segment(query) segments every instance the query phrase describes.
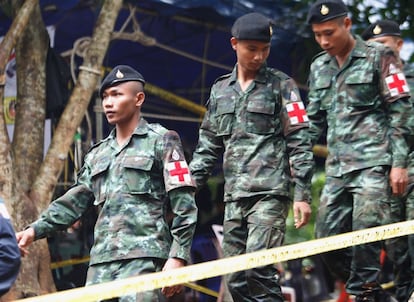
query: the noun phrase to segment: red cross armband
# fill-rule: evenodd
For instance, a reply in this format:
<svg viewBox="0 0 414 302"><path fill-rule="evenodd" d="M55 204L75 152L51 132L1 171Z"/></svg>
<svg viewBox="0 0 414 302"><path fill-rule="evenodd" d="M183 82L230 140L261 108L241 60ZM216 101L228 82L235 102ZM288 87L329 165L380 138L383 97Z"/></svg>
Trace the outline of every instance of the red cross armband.
<svg viewBox="0 0 414 302"><path fill-rule="evenodd" d="M284 134L286 135L295 130L304 127L308 127L308 121L309 121L306 110L304 104L300 98L294 91L292 91L289 100L283 100L284 107L282 110L282 121L284 125Z"/></svg>
<svg viewBox="0 0 414 302"><path fill-rule="evenodd" d="M384 93L387 96L388 102L392 102L397 99L410 96L410 88L408 84L405 76L402 70L402 68L398 62L391 61L387 66L387 68L384 68L383 75L385 85L385 89ZM390 56L388 59L390 60L395 57Z"/></svg>
<svg viewBox="0 0 414 302"><path fill-rule="evenodd" d="M166 190L168 191L175 188L179 187L188 186L195 186L187 163L183 156L177 150L173 150L170 160L166 164L166 171L165 180Z"/></svg>

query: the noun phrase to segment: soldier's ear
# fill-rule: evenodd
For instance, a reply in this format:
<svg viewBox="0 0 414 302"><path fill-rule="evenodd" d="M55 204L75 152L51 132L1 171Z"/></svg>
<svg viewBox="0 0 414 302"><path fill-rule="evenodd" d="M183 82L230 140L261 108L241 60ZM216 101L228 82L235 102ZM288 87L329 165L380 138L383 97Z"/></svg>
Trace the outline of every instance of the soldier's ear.
<svg viewBox="0 0 414 302"><path fill-rule="evenodd" d="M136 97L136 105L137 107L141 107L145 100L145 93L141 91L139 92L137 92Z"/></svg>
<svg viewBox="0 0 414 302"><path fill-rule="evenodd" d="M402 38L397 38L397 43L396 41L397 47L397 51L400 52L403 46L404 42Z"/></svg>
<svg viewBox="0 0 414 302"><path fill-rule="evenodd" d="M234 37L233 36L230 40L231 45L234 51L235 50L237 49L237 42L238 40Z"/></svg>

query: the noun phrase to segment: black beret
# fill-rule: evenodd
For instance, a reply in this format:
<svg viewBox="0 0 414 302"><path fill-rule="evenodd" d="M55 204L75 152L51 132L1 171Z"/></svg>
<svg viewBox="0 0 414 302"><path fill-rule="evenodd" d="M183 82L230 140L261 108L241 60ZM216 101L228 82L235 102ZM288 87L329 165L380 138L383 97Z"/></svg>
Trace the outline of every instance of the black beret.
<svg viewBox="0 0 414 302"><path fill-rule="evenodd" d="M250 13L242 16L237 19L233 25L231 30L232 36L240 40L255 40L259 41L270 42L272 34L271 20L267 17L259 13Z"/></svg>
<svg viewBox="0 0 414 302"><path fill-rule="evenodd" d="M142 83L143 84L145 84L145 81L142 75L137 71L131 67L126 65L117 65L119 66L115 66L112 70L104 79L99 90L99 95L102 97L103 92L108 88L119 84L123 82L132 81L138 81Z"/></svg>
<svg viewBox="0 0 414 302"><path fill-rule="evenodd" d="M365 29L361 35L361 36L364 40L368 40L372 38L375 38L385 36L401 36L401 32L399 26L396 22L389 20L381 20L374 23L373 23L367 28Z"/></svg>
<svg viewBox="0 0 414 302"><path fill-rule="evenodd" d="M310 7L307 18L307 24L318 23L322 23L342 16L346 16L349 11L346 5L340 0L318 0Z"/></svg>

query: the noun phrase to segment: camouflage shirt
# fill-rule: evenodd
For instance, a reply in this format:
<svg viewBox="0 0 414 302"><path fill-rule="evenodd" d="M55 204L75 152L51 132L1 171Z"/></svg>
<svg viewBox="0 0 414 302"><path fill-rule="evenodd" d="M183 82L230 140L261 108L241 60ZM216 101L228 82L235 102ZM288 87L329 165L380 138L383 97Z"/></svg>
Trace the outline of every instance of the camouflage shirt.
<svg viewBox="0 0 414 302"><path fill-rule="evenodd" d="M91 250L90 264L94 264L141 257L155 257L162 258L177 257L188 261L197 214L194 198L195 185L185 160L179 136L176 132L168 130L157 124L149 124L142 118L128 143L121 147L116 142L115 130L105 139L93 147L86 156L76 184L61 197L54 201L33 225L37 239L44 237L56 230L70 225L92 206L97 206L99 212L94 232L94 244ZM168 196L174 216L170 227L166 218Z"/></svg>
<svg viewBox="0 0 414 302"><path fill-rule="evenodd" d="M410 88L411 97L410 99L413 106L414 106L414 93L413 95L414 89L414 65L407 63L404 64L404 68L403 70ZM414 132L412 132L408 137L408 142L410 149L410 156L409 154L410 160L410 165L413 169L414 157ZM414 115L412 115L411 120L411 121L414 125Z"/></svg>
<svg viewBox="0 0 414 302"><path fill-rule="evenodd" d="M338 176L356 170L379 165L391 165L395 167L406 167L408 149L405 136L413 131L407 122L412 112L412 107L409 101L409 90L402 69L401 61L397 58L392 50L376 43L365 43L357 36L355 46L343 66L339 68L335 59L325 52L319 55L313 60L310 70L308 101L307 111L311 126L312 139L314 144L323 131L327 130L327 141L329 153L326 162L326 174L332 176Z"/></svg>
<svg viewBox="0 0 414 302"><path fill-rule="evenodd" d="M212 171L218 157L223 153L223 170L225 181L225 193L224 200L229 201L261 194L281 195L290 197L290 184L294 181L294 201L311 201L310 190L311 180L314 165L306 113L295 82L282 72L267 67L263 65L255 79L245 91L241 91L240 87L237 81L237 68L235 67L232 73L218 78L212 87L208 104L208 108L199 131L199 141L190 164L190 168L198 186L203 186ZM289 159L291 163L292 174L290 168Z"/></svg>

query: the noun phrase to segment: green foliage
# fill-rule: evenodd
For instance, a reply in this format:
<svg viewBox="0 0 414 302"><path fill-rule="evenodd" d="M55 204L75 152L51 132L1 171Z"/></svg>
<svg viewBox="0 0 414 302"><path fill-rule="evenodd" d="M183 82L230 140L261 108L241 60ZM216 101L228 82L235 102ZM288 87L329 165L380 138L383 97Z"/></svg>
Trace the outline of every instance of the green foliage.
<svg viewBox="0 0 414 302"><path fill-rule="evenodd" d="M314 227L318 208L319 204L319 198L323 187L325 182L325 174L323 171L315 173L312 183L312 205L311 203L312 213L311 218L309 223L305 226L297 230L294 226L294 221L292 208L290 211L287 219L287 223L285 240L285 244L291 244L310 240L314 239Z"/></svg>

